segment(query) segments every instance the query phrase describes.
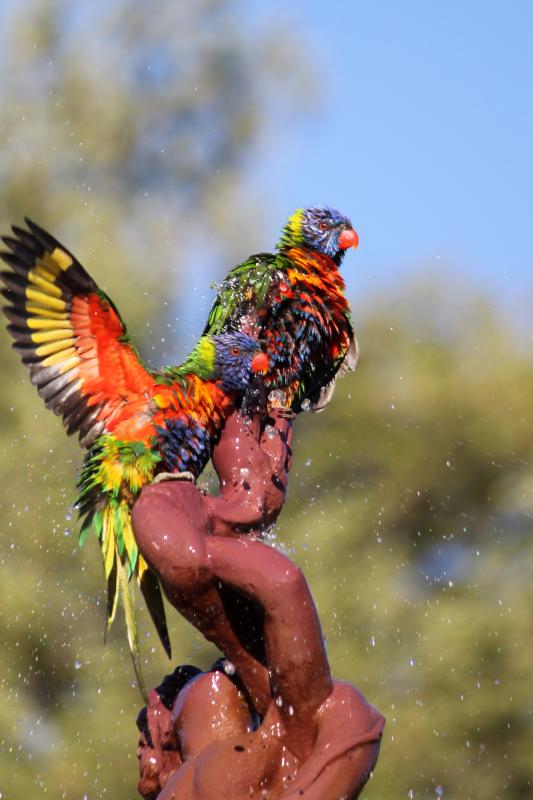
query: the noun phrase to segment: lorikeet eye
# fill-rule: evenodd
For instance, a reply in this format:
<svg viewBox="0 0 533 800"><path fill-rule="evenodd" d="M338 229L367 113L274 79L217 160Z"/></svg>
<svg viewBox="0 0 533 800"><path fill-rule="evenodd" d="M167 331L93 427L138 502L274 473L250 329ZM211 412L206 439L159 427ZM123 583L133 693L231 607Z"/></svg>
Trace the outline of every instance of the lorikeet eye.
<svg viewBox="0 0 533 800"><path fill-rule="evenodd" d="M319 226L318 226L320 230L325 231L329 229L329 226L327 222L323 221L319 223Z"/></svg>
<svg viewBox="0 0 533 800"><path fill-rule="evenodd" d="M240 355L241 351L239 347L232 347L231 350L231 354L236 356Z"/></svg>

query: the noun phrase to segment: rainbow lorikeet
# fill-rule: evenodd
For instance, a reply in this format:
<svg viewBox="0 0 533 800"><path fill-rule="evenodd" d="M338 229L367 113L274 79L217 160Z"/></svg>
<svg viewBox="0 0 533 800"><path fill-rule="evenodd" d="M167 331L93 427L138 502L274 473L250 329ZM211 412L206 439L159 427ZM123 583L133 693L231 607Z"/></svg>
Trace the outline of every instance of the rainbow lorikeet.
<svg viewBox="0 0 533 800"><path fill-rule="evenodd" d="M100 289L74 256L49 234L27 219L28 230L13 226L14 236L1 237L9 252L0 253L9 270L0 274L6 287L2 292L9 305L3 309L11 324L7 328L15 340L13 345L29 368L31 380L48 407L61 416L69 434L78 432L81 445L88 449L78 482L78 506L83 522L80 536L82 543L92 525L101 544L108 589L107 628L114 621L119 594L124 604L129 644L140 685L142 685L131 579L135 575L164 647L170 657L170 645L159 582L138 550L131 525L130 511L143 486L155 480L176 477L197 478L210 456L210 442L220 431L239 396L248 385L252 373L263 372L269 364L256 339L239 332L203 336L182 365L152 372L143 364L112 301Z"/></svg>
<svg viewBox="0 0 533 800"><path fill-rule="evenodd" d="M338 375L355 369L358 357L357 344L351 324L349 305L344 294L344 283L339 268L347 248L358 244L358 238L349 219L331 208L311 208L296 210L283 228L276 252L253 255L230 271L220 287L203 334L215 334L230 330L241 330L257 335L269 360L269 368L261 383L269 393L270 403L293 411L322 409L331 398Z"/></svg>

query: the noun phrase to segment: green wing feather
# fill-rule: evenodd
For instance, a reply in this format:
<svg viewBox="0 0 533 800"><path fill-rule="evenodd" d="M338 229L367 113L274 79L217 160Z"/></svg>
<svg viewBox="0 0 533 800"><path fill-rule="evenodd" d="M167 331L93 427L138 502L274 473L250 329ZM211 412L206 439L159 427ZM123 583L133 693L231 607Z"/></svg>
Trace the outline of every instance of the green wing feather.
<svg viewBox="0 0 533 800"><path fill-rule="evenodd" d="M80 516L84 517L80 538L81 544L85 539L89 529L93 527L101 546L108 594L106 628L107 633L116 615L119 596L123 603L129 645L135 671L141 692L145 691L142 677L133 590L130 579L135 576L146 602L150 615L165 649L170 658L170 644L163 601L158 579L150 569L139 552L133 533L131 522L131 509L143 486L152 481L160 458L159 454L138 441L124 442L109 434L99 436L85 458L78 484L79 490L78 503Z"/></svg>
<svg viewBox="0 0 533 800"><path fill-rule="evenodd" d="M285 260L278 254L258 254L233 268L229 273L219 288L217 297L209 314L203 334L218 334L226 330L226 326L248 310L251 306L259 309L265 299L273 277L277 271L285 268Z"/></svg>

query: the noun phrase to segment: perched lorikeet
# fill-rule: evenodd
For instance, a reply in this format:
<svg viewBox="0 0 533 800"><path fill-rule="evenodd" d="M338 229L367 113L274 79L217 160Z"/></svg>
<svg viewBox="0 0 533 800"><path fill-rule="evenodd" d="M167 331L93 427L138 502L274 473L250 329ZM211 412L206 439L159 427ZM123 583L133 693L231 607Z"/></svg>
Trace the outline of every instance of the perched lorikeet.
<svg viewBox="0 0 533 800"><path fill-rule="evenodd" d="M253 255L232 269L220 287L203 334L215 334L231 330L245 331L258 336L269 359L269 368L261 383L269 390L272 403L298 412L303 409L320 410L329 402L338 375L355 369L358 356L357 344L351 324L349 305L344 294L344 284L339 269L347 247L357 247L358 238L349 219L331 208L311 208L296 210L283 228L276 252Z"/></svg>
<svg viewBox="0 0 533 800"><path fill-rule="evenodd" d="M88 449L78 482L80 515L83 519L80 537L83 542L91 525L100 540L108 589L107 627L114 621L119 593L124 604L130 648L140 685L142 684L135 617L130 578L135 575L165 649L170 657L170 646L159 582L139 552L132 531L130 511L143 486L159 478L182 477L197 478L210 456L210 441L219 433L238 396L248 386L252 373L265 371L269 362L254 338L239 332L203 336L182 365L153 372L144 366L115 307L71 253L42 229L27 219L28 230L13 226L13 236L1 237L9 251L0 254L10 271L0 273L6 288L1 292L10 304L3 309L11 324L7 328L15 340L14 346L30 369L30 379L49 408L62 417L68 433L78 432L81 445Z"/></svg>

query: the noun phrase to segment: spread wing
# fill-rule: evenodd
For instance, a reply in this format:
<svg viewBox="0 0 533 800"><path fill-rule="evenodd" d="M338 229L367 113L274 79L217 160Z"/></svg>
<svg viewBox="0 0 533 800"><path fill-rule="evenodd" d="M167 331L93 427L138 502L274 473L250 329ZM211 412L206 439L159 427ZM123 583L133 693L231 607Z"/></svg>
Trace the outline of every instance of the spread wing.
<svg viewBox="0 0 533 800"><path fill-rule="evenodd" d="M69 434L79 432L81 446L89 447L98 435L109 430L121 407L145 397L154 380L142 363L127 334L126 328L112 302L100 289L74 256L55 239L31 221L26 219L28 230L13 226L13 236L1 237L9 251L0 252L0 256L9 269L0 275L6 288L1 291L9 304L3 309L10 322L7 328L15 340L14 346L30 369L30 378L48 407L61 416Z"/></svg>
<svg viewBox="0 0 533 800"><path fill-rule="evenodd" d="M203 334L215 335L232 328L246 329L246 317L250 316L249 325L253 330L255 312L263 305L273 278L278 267L277 261L278 257L272 254L259 254L251 257L231 270L219 288L217 296L209 314Z"/></svg>
<svg viewBox="0 0 533 800"><path fill-rule="evenodd" d="M0 252L0 256L9 269L0 275L5 287L2 292L9 304L3 309L10 322L8 329L15 341L13 345L29 368L31 380L49 408L62 417L68 433L78 432L82 446L90 447L100 434L111 432L121 418L132 414L148 400L154 380L139 358L116 308L72 254L55 239L31 221L26 219L28 229L13 227L13 236L1 237L9 251ZM131 528L130 507L121 492L122 474L115 469L118 482L102 510L96 492L82 512L87 518L82 531L82 541L93 520L101 542L109 591L108 624L114 618L119 590L123 597L130 648L138 677L142 684L133 598L128 581L134 571L164 646L170 656L170 646L159 582L138 553ZM133 443L128 474L138 493L143 478L136 473L141 458ZM87 456L89 465L98 458L103 444Z"/></svg>

